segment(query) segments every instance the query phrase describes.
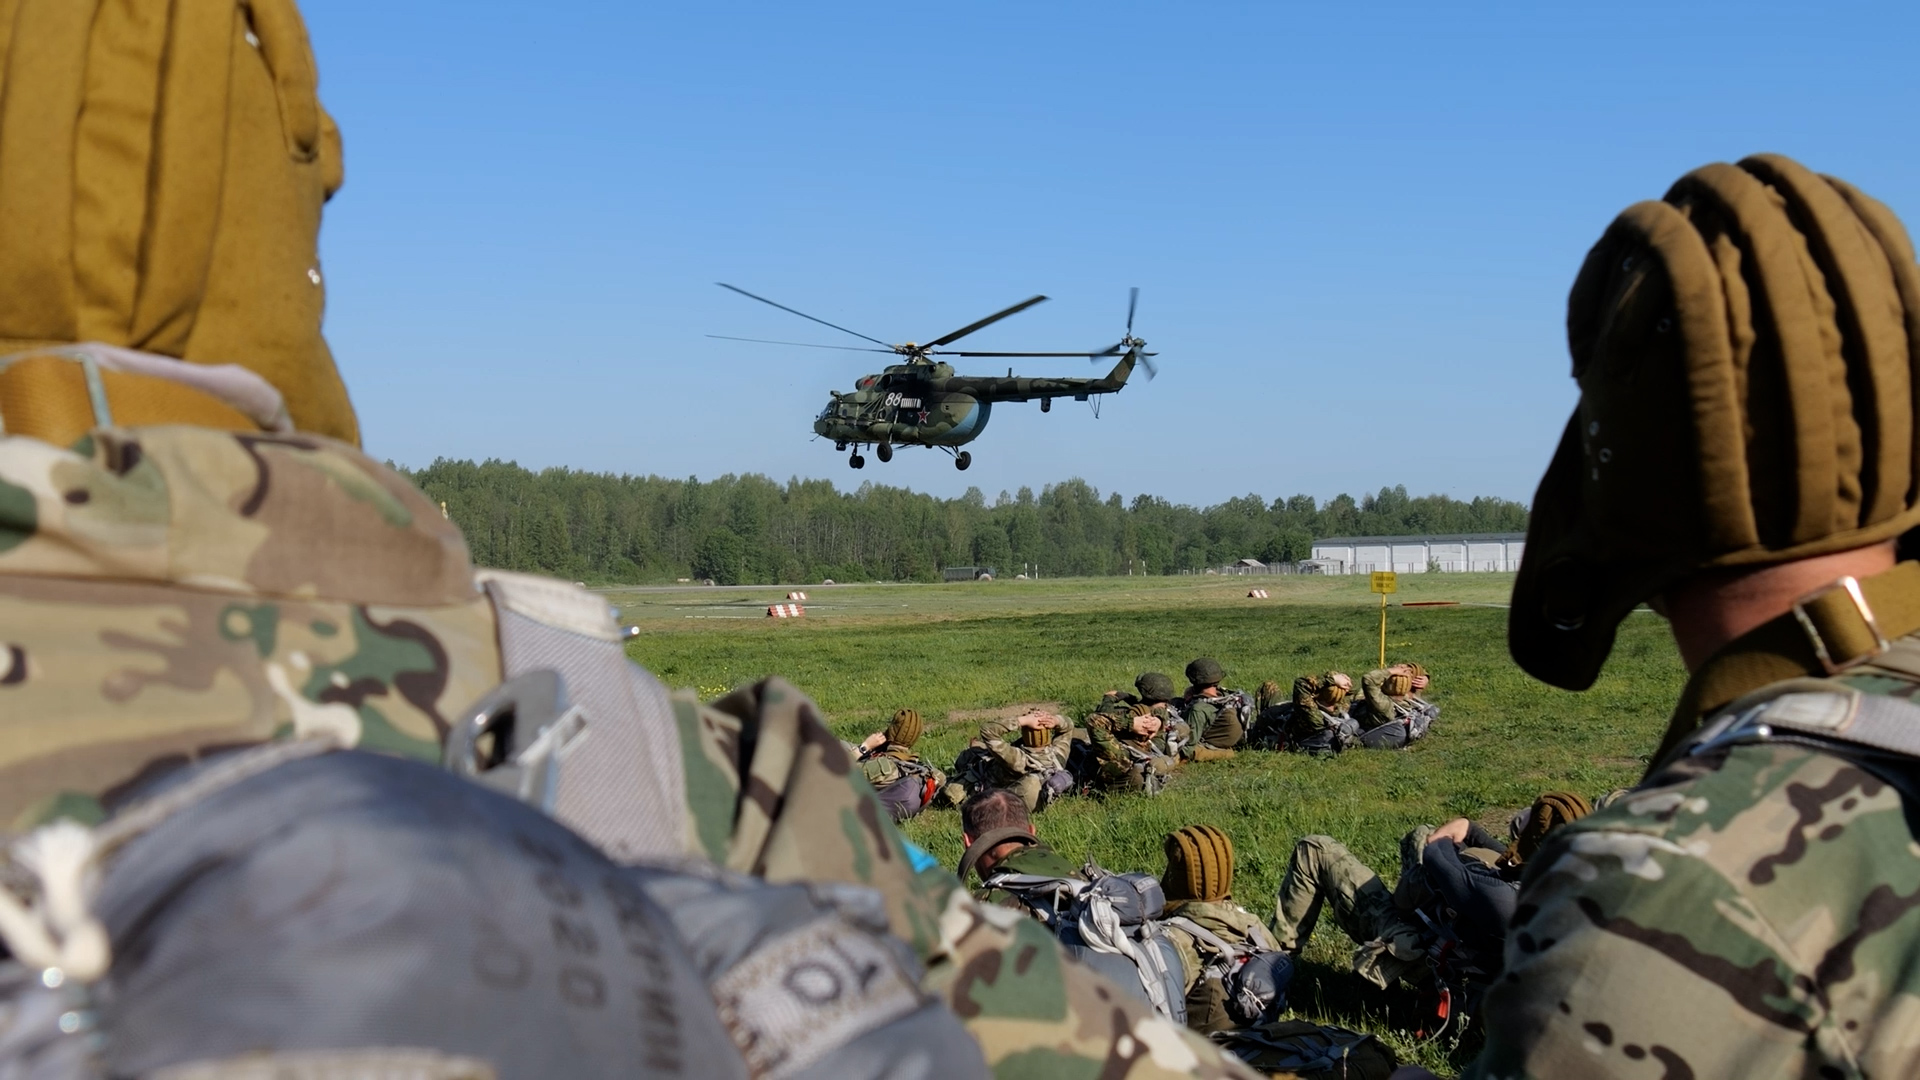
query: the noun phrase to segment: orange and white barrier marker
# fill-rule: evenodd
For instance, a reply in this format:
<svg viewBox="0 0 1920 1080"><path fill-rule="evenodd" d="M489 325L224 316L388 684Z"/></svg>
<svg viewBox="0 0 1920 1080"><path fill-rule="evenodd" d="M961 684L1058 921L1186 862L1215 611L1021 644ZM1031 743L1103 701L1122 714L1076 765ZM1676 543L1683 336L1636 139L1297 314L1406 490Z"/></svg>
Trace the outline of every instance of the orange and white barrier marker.
<svg viewBox="0 0 1920 1080"><path fill-rule="evenodd" d="M776 604L768 607L767 612L769 617L782 618L794 618L803 617L805 613L804 607L799 604Z"/></svg>
<svg viewBox="0 0 1920 1080"><path fill-rule="evenodd" d="M805 601L808 595L802 591L794 591L788 593L786 597L787 601Z"/></svg>
<svg viewBox="0 0 1920 1080"><path fill-rule="evenodd" d="M1261 589L1254 589L1249 591L1248 596L1250 598L1264 599L1269 598L1269 594L1267 590Z"/></svg>

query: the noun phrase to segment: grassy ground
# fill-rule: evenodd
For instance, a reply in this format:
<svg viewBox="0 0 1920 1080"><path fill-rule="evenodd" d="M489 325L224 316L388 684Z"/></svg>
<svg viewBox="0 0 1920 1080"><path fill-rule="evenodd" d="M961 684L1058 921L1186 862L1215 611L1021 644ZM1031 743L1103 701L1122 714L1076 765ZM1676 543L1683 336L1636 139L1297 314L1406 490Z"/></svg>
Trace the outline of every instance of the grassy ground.
<svg viewBox="0 0 1920 1080"><path fill-rule="evenodd" d="M808 620L842 622L852 619L951 618L1042 613L1157 610L1172 607L1210 607L1283 603L1376 603L1365 576L1203 575L1190 576L967 582L944 585L857 584L804 587ZM726 588L683 586L603 590L626 620L653 629L668 623L767 622L766 606L785 602L789 587L748 587ZM1511 589L1511 574L1408 574L1398 576L1401 589L1391 600L1504 604ZM1247 599L1249 589L1266 589L1273 599L1264 602Z"/></svg>
<svg viewBox="0 0 1920 1080"><path fill-rule="evenodd" d="M920 748L937 765L951 762L986 713L1029 702L1060 702L1077 718L1108 688L1125 687L1144 669L1178 674L1198 654L1219 658L1235 687L1338 667L1356 675L1374 665L1378 641L1377 603L1361 578L1184 578L811 589L806 621L766 620L763 607L781 596L753 594L759 621L687 619L687 593L627 593L612 597L643 630L630 653L669 682L717 693L774 672L812 694L845 738L878 730L898 707L915 706L929 722ZM1464 606L1389 609L1388 660L1419 660L1435 673L1430 696L1444 710L1429 739L1400 753L1353 752L1328 761L1246 751L1232 761L1187 767L1160 796L1065 800L1040 817L1041 835L1070 858L1090 857L1109 869L1163 869L1162 838L1179 825L1206 821L1225 830L1237 845L1236 899L1267 915L1293 843L1306 833L1331 833L1392 882L1399 838L1409 827L1463 815L1498 825L1542 790L1565 788L1592 796L1637 779L1684 676L1663 622L1646 613L1630 616L1600 683L1582 695L1552 690L1524 676L1506 657L1504 610ZM1302 1015L1380 1033L1404 1057L1450 1073L1471 1057L1472 1041L1454 1050L1413 1044L1403 1033L1413 1002L1398 995L1367 994L1343 966L1351 945L1323 921L1289 998ZM1491 604L1505 601L1508 575L1407 575L1395 600L1448 599ZM956 811L930 811L907 824L909 835L950 866L962 852ZM733 602L735 591L696 592L708 604ZM1270 601L1247 600L1248 581L1273 593Z"/></svg>

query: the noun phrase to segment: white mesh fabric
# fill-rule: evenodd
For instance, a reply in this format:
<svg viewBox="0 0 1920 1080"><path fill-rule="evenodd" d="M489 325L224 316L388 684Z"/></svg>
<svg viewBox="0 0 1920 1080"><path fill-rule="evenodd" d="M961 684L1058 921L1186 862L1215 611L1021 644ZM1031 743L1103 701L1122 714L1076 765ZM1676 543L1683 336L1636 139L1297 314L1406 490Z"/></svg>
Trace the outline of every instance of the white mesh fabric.
<svg viewBox="0 0 1920 1080"><path fill-rule="evenodd" d="M553 815L622 863L684 854L687 816L681 742L668 692L653 676L629 661L612 634L586 633L522 614L533 605L518 603L521 580L503 575L489 577L483 582L498 614L504 677L511 678L531 670L550 669L560 673L568 699L585 711L586 739L566 757ZM542 580L537 587L543 601L556 583ZM594 600L611 626L604 604Z"/></svg>

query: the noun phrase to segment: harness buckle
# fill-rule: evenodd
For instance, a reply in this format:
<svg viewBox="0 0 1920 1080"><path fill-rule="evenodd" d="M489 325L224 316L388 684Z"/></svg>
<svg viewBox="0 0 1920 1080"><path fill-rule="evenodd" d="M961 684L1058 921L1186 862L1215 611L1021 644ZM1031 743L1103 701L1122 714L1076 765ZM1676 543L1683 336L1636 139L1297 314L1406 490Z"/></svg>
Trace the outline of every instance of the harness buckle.
<svg viewBox="0 0 1920 1080"><path fill-rule="evenodd" d="M1849 574L1796 600L1791 609L1828 675L1834 675L1887 652L1891 645L1882 632L1856 578ZM1865 651L1845 651L1830 647L1827 634L1844 629L1832 622L1837 613L1847 611L1848 607L1825 602L1837 592L1843 592L1851 602L1851 608L1872 638L1874 647ZM1823 633L1820 624L1825 621L1829 633Z"/></svg>

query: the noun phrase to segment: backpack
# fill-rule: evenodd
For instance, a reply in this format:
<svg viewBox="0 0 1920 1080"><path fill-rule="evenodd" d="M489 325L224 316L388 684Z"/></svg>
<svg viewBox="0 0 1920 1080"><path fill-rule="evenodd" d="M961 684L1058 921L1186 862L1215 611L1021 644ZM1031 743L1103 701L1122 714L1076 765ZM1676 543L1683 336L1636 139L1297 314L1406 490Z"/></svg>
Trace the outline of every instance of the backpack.
<svg viewBox="0 0 1920 1080"><path fill-rule="evenodd" d="M1414 1034L1421 1039L1435 1039L1450 1032L1456 1040L1466 1029L1486 989L1502 968L1503 958L1498 952L1488 955L1467 947L1452 927L1453 916L1427 882L1421 854L1433 828L1421 825L1401 837L1401 874L1391 896L1396 907L1423 928L1429 977L1420 984ZM1475 856L1487 861L1488 852Z"/></svg>
<svg viewBox="0 0 1920 1080"><path fill-rule="evenodd" d="M1286 992L1294 973L1293 958L1275 948L1265 928L1256 923L1251 924L1257 942L1237 946L1182 914L1164 918L1163 924L1189 933L1201 955L1203 967L1189 1002L1189 1020L1197 1030L1253 1026L1275 1018L1286 1009ZM1196 1002L1202 1015L1194 1015Z"/></svg>
<svg viewBox="0 0 1920 1080"><path fill-rule="evenodd" d="M1436 719L1440 711L1438 706L1422 699L1413 699L1417 704L1410 703L1406 706L1404 719L1408 729L1408 743L1413 742L1425 736Z"/></svg>
<svg viewBox="0 0 1920 1080"><path fill-rule="evenodd" d="M94 830L63 821L13 844L8 875L33 906L7 898L6 943L18 963L0 966L0 1076L363 1076L457 1078L752 1076L887 1076L910 1058L920 1073L987 1075L977 1047L955 1018L919 992L920 969L905 946L887 935L880 897L858 887L772 886L712 870L624 868L537 808L429 765L379 754L331 750L337 741L313 737L232 753L151 784L144 798ZM75 1039L76 1021L95 1035Z"/></svg>
<svg viewBox="0 0 1920 1080"><path fill-rule="evenodd" d="M1116 985L1134 992L1167 1019L1183 1027L1186 1023L1184 968L1176 948L1163 932L1164 892L1157 878L1145 873L1114 874L1089 863L1082 871L1086 878L1049 877L998 871L986 877L984 885L1017 896L1033 915L1054 933L1069 955L1100 972Z"/></svg>
<svg viewBox="0 0 1920 1080"><path fill-rule="evenodd" d="M896 823L916 815L933 801L940 789L941 783L936 770L917 760L894 759L904 776L876 792L880 800Z"/></svg>
<svg viewBox="0 0 1920 1080"><path fill-rule="evenodd" d="M1290 701L1270 705L1260 710L1253 723L1249 727L1247 744L1250 749L1280 751L1288 749L1288 731L1294 711L1294 704Z"/></svg>
<svg viewBox="0 0 1920 1080"><path fill-rule="evenodd" d="M1262 1074L1282 1074L1305 1080L1386 1080L1399 1065L1394 1053L1373 1036L1330 1025L1319 1025L1299 1020L1273 1021L1254 1027L1214 1033L1212 1039Z"/></svg>
<svg viewBox="0 0 1920 1080"><path fill-rule="evenodd" d="M11 37L0 60L7 94L0 122L0 357L53 345L96 342L212 365L238 363L278 388L298 429L358 444L355 416L321 332L325 295L316 242L323 205L344 179L340 134L318 100L316 65L295 0L191 0L159 5L23 0L6 8ZM0 400L33 403L28 416L4 416L5 430L65 446L96 424L91 389L72 364L32 360L0 369ZM205 413L205 395L169 380L111 371L94 384L122 427L155 422L156 416ZM242 417L231 430L257 430Z"/></svg>

